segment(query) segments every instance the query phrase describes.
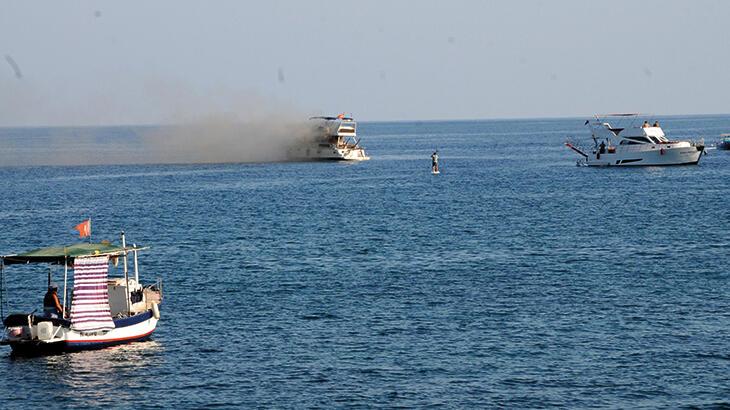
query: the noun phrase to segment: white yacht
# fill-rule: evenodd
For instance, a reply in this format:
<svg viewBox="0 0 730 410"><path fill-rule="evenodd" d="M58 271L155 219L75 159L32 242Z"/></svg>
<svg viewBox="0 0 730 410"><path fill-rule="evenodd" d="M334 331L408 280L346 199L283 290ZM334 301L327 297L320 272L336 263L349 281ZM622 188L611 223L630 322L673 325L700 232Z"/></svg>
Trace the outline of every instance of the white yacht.
<svg viewBox="0 0 730 410"><path fill-rule="evenodd" d="M341 114L336 117L311 117L312 125L312 135L299 141L287 150L289 160L302 161L330 160L361 161L370 159L366 154L364 148L360 146L356 134L357 122L352 118Z"/></svg>
<svg viewBox="0 0 730 410"><path fill-rule="evenodd" d="M642 122L639 114L613 114L600 116L596 114L592 120L587 120L584 124L590 127L593 141L593 145L589 150L566 141L568 147L583 157L578 161L578 165L597 166L656 166L697 164L705 148L703 141L698 142L682 140L673 141L668 139L657 121L650 124L646 119Z"/></svg>

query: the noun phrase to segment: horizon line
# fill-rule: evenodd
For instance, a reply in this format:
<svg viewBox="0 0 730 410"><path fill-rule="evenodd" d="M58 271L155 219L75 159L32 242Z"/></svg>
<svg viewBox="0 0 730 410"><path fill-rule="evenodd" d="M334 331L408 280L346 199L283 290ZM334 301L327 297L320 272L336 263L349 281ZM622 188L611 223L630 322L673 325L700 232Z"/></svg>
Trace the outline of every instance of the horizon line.
<svg viewBox="0 0 730 410"><path fill-rule="evenodd" d="M472 122L485 121L548 120L564 120L588 118L592 118L595 114L587 114L583 115L536 116L514 117L498 117L468 118L466 117L456 118L414 119L368 120L355 120L361 123L398 123L421 122ZM7 125L0 124L0 129L21 128L91 128L114 127L161 127L186 125L190 123L180 122L182 123L119 123L97 124L47 124L31 125L27 124ZM682 114L660 114L642 113L641 116L649 116L659 118L694 117L730 116L730 113L704 113Z"/></svg>

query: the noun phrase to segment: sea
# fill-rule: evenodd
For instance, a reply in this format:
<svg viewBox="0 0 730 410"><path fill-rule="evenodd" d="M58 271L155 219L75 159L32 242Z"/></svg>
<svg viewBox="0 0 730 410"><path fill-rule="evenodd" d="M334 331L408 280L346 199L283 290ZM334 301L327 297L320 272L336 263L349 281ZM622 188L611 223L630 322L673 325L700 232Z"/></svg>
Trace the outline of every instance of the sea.
<svg viewBox="0 0 730 410"><path fill-rule="evenodd" d="M578 156L563 145L566 139L589 141L583 118L458 121L360 122L358 133L372 160L359 163L328 162L116 165L97 162L122 150L139 150L137 127L84 127L82 139L65 138L62 146L52 143L55 134L73 135L74 128L0 128L0 170L0 254L13 254L40 247L79 242L73 227L86 218L92 219L92 239L118 241L123 230L129 243L151 247L139 256L140 277L147 284L162 279L164 294L159 325L150 341L93 351L32 358L14 357L7 346L0 347L0 407L203 408L730 408L730 152L710 150L697 166L626 168L576 167ZM61 284L63 271L41 265L13 266L4 269L3 314L41 309L48 273ZM730 128L730 116L661 116L660 121L670 138L704 139L708 147ZM75 166L22 165L26 157L52 158L59 149L93 156L97 165ZM430 156L437 149L441 160L441 175L430 174ZM109 274L120 276L121 264Z"/></svg>

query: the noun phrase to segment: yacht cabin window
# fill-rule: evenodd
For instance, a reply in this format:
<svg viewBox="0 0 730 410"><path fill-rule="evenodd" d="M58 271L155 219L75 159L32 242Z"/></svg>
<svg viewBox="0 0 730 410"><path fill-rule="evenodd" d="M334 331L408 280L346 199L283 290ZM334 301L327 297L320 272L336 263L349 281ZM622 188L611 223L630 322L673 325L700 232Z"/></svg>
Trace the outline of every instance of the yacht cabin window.
<svg viewBox="0 0 730 410"><path fill-rule="evenodd" d="M649 138L645 137L641 136L643 137L624 137L628 140L633 141L636 143L652 143L652 142Z"/></svg>

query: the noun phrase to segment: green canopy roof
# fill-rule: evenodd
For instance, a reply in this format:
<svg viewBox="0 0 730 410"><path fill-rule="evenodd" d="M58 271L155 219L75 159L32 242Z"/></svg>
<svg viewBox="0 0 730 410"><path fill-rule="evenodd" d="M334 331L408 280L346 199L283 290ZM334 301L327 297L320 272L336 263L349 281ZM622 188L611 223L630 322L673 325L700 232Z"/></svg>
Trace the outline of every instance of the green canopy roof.
<svg viewBox="0 0 730 410"><path fill-rule="evenodd" d="M72 260L76 257L97 256L105 255L112 256L116 256L124 254L124 248L107 243L81 243L67 246L51 247L41 248L17 255L11 255L2 257L4 265L28 263L48 263L63 264L65 260ZM135 248L127 248L128 251Z"/></svg>

